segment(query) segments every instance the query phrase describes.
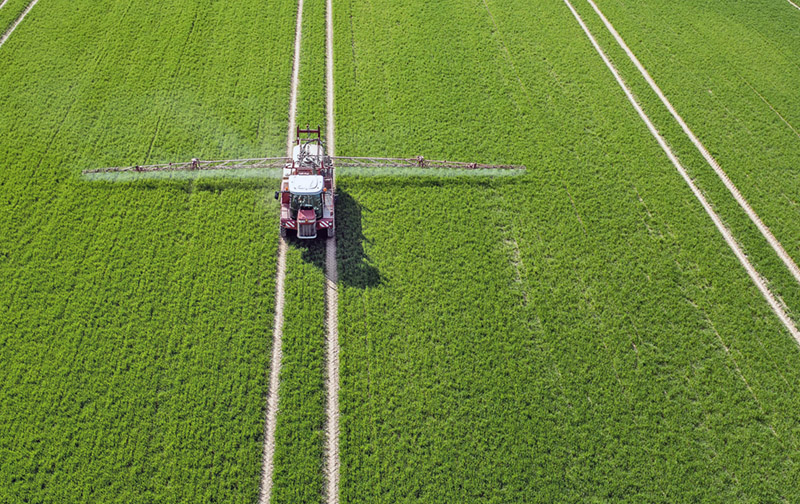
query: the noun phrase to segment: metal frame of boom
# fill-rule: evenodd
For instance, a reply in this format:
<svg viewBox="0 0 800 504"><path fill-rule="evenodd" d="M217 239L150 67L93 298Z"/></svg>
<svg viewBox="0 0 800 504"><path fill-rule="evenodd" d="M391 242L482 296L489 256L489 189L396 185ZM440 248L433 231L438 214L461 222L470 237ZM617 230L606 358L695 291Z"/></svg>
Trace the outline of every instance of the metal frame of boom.
<svg viewBox="0 0 800 504"><path fill-rule="evenodd" d="M281 168L292 162L290 158L281 157L277 158L261 158L222 160L205 160L193 159L187 162L147 165L138 165L122 167L112 167L84 170L82 174L133 172L143 172L176 171L260 169L276 169ZM334 167L361 168L413 168L436 169L475 170L526 170L524 165L499 165L461 162L442 160L428 160L421 156L414 158L344 157L329 157Z"/></svg>
<svg viewBox="0 0 800 504"><path fill-rule="evenodd" d="M308 155L306 145L319 145L321 153L325 153L325 145L321 137L321 128L311 129L307 124L305 129L297 126L295 144L302 146L295 168L302 169L311 169L315 172L321 168L409 168L471 170L526 170L524 165L486 164L441 160L429 160L421 156L411 158L357 157L317 155ZM188 171L236 170L243 169L280 169L293 164L293 159L285 157L258 158L219 160L201 160L194 158L186 162L93 169L83 170L83 174L131 172Z"/></svg>
<svg viewBox="0 0 800 504"><path fill-rule="evenodd" d="M284 157L276 157L274 158L258 158L208 161L195 158L187 162L161 164L147 165L139 165L123 167L110 167L106 168L83 170L83 174L126 172L146 172L171 171L217 170L262 169L283 168L291 159Z"/></svg>

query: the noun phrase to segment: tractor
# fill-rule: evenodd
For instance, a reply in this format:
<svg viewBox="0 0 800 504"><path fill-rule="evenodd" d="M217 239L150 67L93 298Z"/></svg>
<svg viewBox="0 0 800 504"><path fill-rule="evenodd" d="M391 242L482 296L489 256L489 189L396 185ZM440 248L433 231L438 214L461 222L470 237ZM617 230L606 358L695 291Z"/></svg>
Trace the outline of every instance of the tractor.
<svg viewBox="0 0 800 504"><path fill-rule="evenodd" d="M298 129L296 141L292 153L292 158L284 167L280 190L275 192L275 198L281 203L280 226L281 237L286 238L289 231L293 231L298 239L315 239L320 232L329 238L335 236L335 215L334 168L331 158L326 155L320 134L320 128L312 129Z"/></svg>

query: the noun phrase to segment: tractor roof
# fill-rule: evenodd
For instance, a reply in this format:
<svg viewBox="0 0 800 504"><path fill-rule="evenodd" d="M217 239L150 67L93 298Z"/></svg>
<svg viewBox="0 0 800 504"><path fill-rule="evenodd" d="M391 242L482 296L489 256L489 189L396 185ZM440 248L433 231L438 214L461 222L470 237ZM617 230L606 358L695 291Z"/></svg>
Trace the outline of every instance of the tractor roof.
<svg viewBox="0 0 800 504"><path fill-rule="evenodd" d="M289 191L293 194L300 194L304 195L313 194L318 194L323 191L324 183L323 176L319 175L291 175L289 178Z"/></svg>

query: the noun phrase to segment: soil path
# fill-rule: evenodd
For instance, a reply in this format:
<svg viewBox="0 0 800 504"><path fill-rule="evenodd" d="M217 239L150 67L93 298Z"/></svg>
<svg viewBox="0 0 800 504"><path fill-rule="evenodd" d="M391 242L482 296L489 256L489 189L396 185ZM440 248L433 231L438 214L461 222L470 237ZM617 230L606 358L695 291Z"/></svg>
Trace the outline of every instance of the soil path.
<svg viewBox="0 0 800 504"><path fill-rule="evenodd" d="M764 280L755 269L731 233L725 226L703 194L691 178L663 137L643 110L630 89L606 54L600 46L582 19L569 0L564 1L591 42L593 46L613 75L628 99L653 136L703 207L735 255L772 309L796 341L800 345L800 332L774 295L768 288Z"/></svg>
<svg viewBox="0 0 800 504"><path fill-rule="evenodd" d="M593 0L587 0L603 22L606 27L645 79L667 109L707 162L722 181L737 202L783 262L794 278L800 285L800 268L788 254L782 245L763 222L707 149L688 126L638 59Z"/></svg>
<svg viewBox="0 0 800 504"><path fill-rule="evenodd" d="M279 239L276 280L275 313L273 331L273 343L270 364L270 377L266 411L261 488L259 504L267 504L270 500L273 481L275 438L279 400L279 385L282 355L282 332L284 321L284 310L287 245L285 239ZM291 157L296 124L296 112L302 30L303 0L298 0L297 18L289 112L289 120L287 136L287 157Z"/></svg>
<svg viewBox="0 0 800 504"><path fill-rule="evenodd" d="M0 48L4 44L16 28L23 20L36 4L39 0L33 0L14 23L0 38ZM5 4L5 0L1 6Z"/></svg>
<svg viewBox="0 0 800 504"><path fill-rule="evenodd" d="M338 293L337 289L338 269L336 250L336 237L328 239L326 245L326 286L325 290L326 308L327 400L326 411L327 415L325 456L326 500L328 504L338 504L339 470L339 354L338 327ZM333 53L333 35L332 0L326 0L326 97L327 129L326 134L328 156L335 156ZM334 191L335 189L335 170L334 172Z"/></svg>

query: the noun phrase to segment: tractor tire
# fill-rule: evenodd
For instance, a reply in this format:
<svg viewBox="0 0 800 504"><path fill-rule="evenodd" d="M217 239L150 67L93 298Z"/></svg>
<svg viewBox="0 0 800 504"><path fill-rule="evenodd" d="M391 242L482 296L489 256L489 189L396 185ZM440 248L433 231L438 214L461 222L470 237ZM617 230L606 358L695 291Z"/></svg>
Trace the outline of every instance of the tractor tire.
<svg viewBox="0 0 800 504"><path fill-rule="evenodd" d="M282 227L280 227L280 235L282 239L286 239L287 237L287 232L286 228Z"/></svg>
<svg viewBox="0 0 800 504"><path fill-rule="evenodd" d="M335 237L335 228L328 228L327 231L327 236L328 238L332 238Z"/></svg>

